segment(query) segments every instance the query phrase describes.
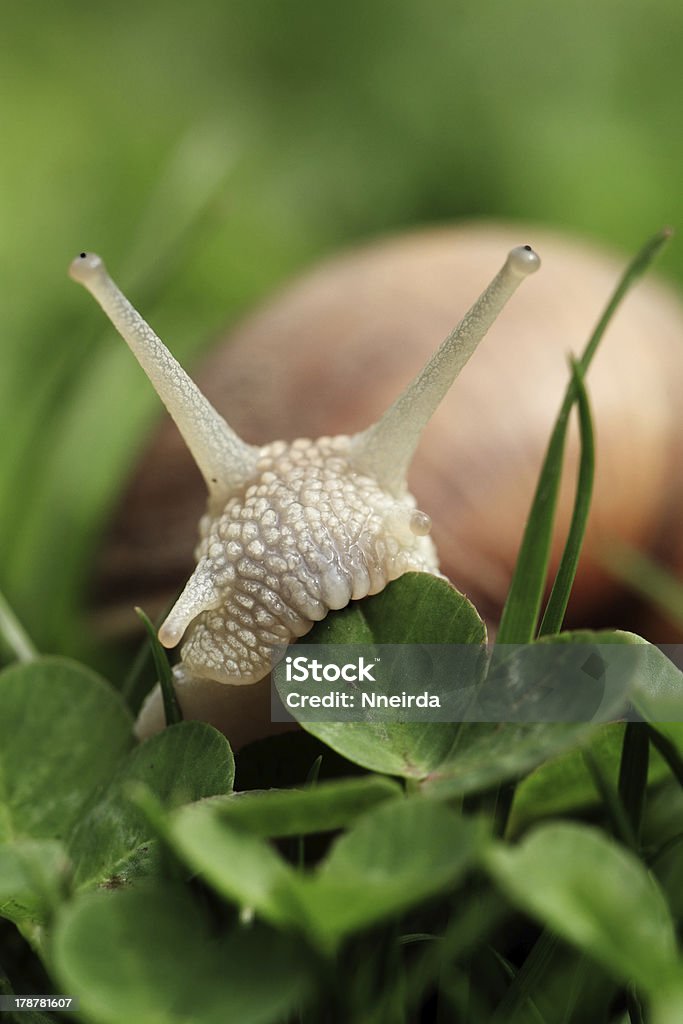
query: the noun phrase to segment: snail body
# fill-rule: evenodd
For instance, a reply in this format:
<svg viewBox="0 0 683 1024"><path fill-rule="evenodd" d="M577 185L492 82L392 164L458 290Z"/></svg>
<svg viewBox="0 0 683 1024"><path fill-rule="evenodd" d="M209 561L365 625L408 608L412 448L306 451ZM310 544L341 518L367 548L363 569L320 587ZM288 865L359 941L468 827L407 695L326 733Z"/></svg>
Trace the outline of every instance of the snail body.
<svg viewBox="0 0 683 1024"><path fill-rule="evenodd" d="M276 652L305 633L331 609L343 608L350 600L379 592L390 581L408 571L439 572L436 551L428 535L430 517L418 510L405 476L422 431L468 358L522 280L538 268L539 258L528 245L512 248L501 270L411 384L373 425L354 435L272 442L259 447L243 441L216 411L109 277L99 256L83 253L71 263L70 274L92 293L130 347L172 415L203 476L208 492L207 512L202 517L194 571L159 631L160 643L173 648L184 638L175 681L188 688L194 680L236 685L256 683L269 673Z"/></svg>
<svg viewBox="0 0 683 1024"><path fill-rule="evenodd" d="M581 350L623 268L623 261L592 246L543 229L495 224L473 224L413 232L378 242L328 261L294 283L239 325L199 369L197 381L214 406L227 413L234 428L255 447L277 438L352 435L376 419L434 349L434 339L448 332L455 309L467 306L503 252L526 233L544 253L544 272L519 294L486 336L463 377L441 403L424 430L408 474L408 486L430 518L441 569L494 625L504 601L541 461L567 379L567 353ZM588 379L596 424L598 464L592 512L570 612L581 623L603 614L616 589L602 565L601 552L615 538L683 565L679 526L682 427L678 401L683 383L683 311L671 292L649 279L638 286L611 323ZM156 613L165 607L191 569L192 550L207 489L177 431L170 422L162 428L143 457L107 539L100 576L100 624L114 633L132 621L130 606L140 602ZM177 688L187 717L208 718L239 742L252 738L268 717L268 692L263 683L234 688L195 678L191 686ZM560 495L555 560L571 508L576 444L569 444L567 485ZM163 725L160 705L151 701L142 716L143 733ZM416 511L411 498L404 515Z"/></svg>
<svg viewBox="0 0 683 1024"><path fill-rule="evenodd" d="M408 493L397 497L381 488L375 479L356 470L351 438L341 437L275 443L262 447L252 477L244 490L230 496L218 515L206 514L201 521L196 570L160 630L159 637L164 646L174 647L192 623L182 650L183 673L235 685L257 682L270 670L274 650L303 635L330 610L344 607L351 601L379 591L392 579L410 570L436 572L436 552L430 538L421 534L419 516Z"/></svg>

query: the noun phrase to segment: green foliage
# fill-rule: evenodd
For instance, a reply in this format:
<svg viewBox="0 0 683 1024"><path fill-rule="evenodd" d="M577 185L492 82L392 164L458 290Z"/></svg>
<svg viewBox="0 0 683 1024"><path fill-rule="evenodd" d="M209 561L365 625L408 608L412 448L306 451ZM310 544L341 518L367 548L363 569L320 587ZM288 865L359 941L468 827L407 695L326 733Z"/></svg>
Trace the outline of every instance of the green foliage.
<svg viewBox="0 0 683 1024"><path fill-rule="evenodd" d="M498 635L499 643L528 643L537 635L537 621L546 584L551 540L570 414L574 403L578 403L581 434L581 457L574 511L565 549L540 632L544 635L559 632L575 574L588 515L592 486L594 462L592 423L583 381L610 321L630 289L650 266L670 237L671 231L665 228L648 240L627 267L605 308L578 362L572 364L573 372L549 442L521 545L515 570L501 619Z"/></svg>
<svg viewBox="0 0 683 1024"><path fill-rule="evenodd" d="M213 1024L236 1020L248 1024L266 1024L279 1020L304 995L308 980L304 954L283 936L260 926L245 928L232 924L217 939L209 919L181 888L168 884L90 896L75 901L61 917L55 937L54 958L56 973L69 992L79 992L89 1019L104 1024L163 1024L184 1021Z"/></svg>
<svg viewBox="0 0 683 1024"><path fill-rule="evenodd" d="M0 844L0 914L18 922L38 920L48 917L61 900L60 890L66 878L68 863L63 845L57 840L42 840L14 839Z"/></svg>
<svg viewBox="0 0 683 1024"><path fill-rule="evenodd" d="M454 722L320 722L300 721L304 728L350 760L366 768L419 781L428 795L447 799L519 777L568 748L587 742L601 725L600 717L585 722L580 718L575 722L486 723ZM317 625L301 644L388 644L402 637L406 643L422 636L427 644L439 633L442 643L475 645L484 643L485 629L469 601L444 581L421 574L406 574L379 594L351 605ZM663 709L672 719L678 711L665 704L667 693L679 694L680 675L668 659L649 647L643 649L642 658L632 660L632 671L638 666L647 669L646 677L633 678L630 692L625 681L620 696L632 695L655 720ZM533 657L533 649L520 646L503 655L505 648L496 648L486 685L498 693L508 678L524 677L524 661ZM626 633L581 631L542 638L545 645L640 644L640 639ZM419 654L406 650L407 671L419 672ZM617 712L619 704L608 702L602 709L602 720ZM487 670L482 658L482 673Z"/></svg>
<svg viewBox="0 0 683 1024"><path fill-rule="evenodd" d="M145 785L164 808L231 790L235 764L227 741L207 724L183 723L140 745L134 745L131 717L118 694L93 672L63 659L45 658L8 668L0 674L0 892L0 914L14 920L36 939L36 926L46 921L59 901L59 892L98 885L119 886L153 870L154 854L153 834L147 821L127 796L133 785Z"/></svg>
<svg viewBox="0 0 683 1024"><path fill-rule="evenodd" d="M325 953L333 951L342 939L379 921L399 915L407 908L452 887L471 864L483 844L485 830L481 821L466 821L439 805L423 801L395 799L363 814L348 832L334 843L327 857L314 872L303 876L287 865L264 841L234 825L218 804L193 806L178 814L169 826L168 840L184 860L224 896L274 924L302 932Z"/></svg>
<svg viewBox="0 0 683 1024"><path fill-rule="evenodd" d="M462 724L446 748L442 724L405 725L405 738L359 723L357 735L337 744L348 759L363 762L378 742L386 757L437 749L440 759L419 776L403 769L318 782L319 761L302 760L296 788L232 792L234 761L226 740L208 726L193 721L176 724L136 745L123 701L103 680L74 663L47 657L12 666L0 674L1 770L0 914L15 924L48 970L53 986L81 998L83 1020L94 1024L243 1021L322 1020L330 1002L344 1021L412 1019L436 1000L459 1020L469 1001L481 1022L604 1019L610 1005L644 1006L654 1024L671 1024L683 1006L683 966L674 931L683 909L680 899L682 814L647 813L649 786L677 785L665 752L644 760L642 742L655 735L678 755L679 726L659 719L683 686L679 671L637 636L581 632L542 638L542 646L608 643L644 655L629 691L654 726L586 723L582 726ZM326 620L327 641L334 642L337 618L345 641L381 641L385 607L391 607L391 637L438 628L481 644L485 631L470 604L443 581L411 573L372 599ZM522 836L518 846L492 838L500 819L490 786L526 775L516 792L507 833ZM519 675L519 650L494 664L479 685L503 685L506 672ZM577 979L566 1019L553 1015L554 993L566 991L572 971ZM528 946L528 916L548 930ZM629 849L607 834L625 820ZM536 819L560 815L571 819L526 829ZM603 829L580 820L586 807ZM467 976L474 987L466 999L459 979ZM389 776L405 775L410 792Z"/></svg>
<svg viewBox="0 0 683 1024"><path fill-rule="evenodd" d="M171 727L132 750L128 757L120 764L94 806L82 817L72 835L69 846L74 865L74 883L79 886L115 882L119 884L130 876L131 871L139 873L149 851L149 826L144 816L131 802L130 794L135 792L135 784L144 784L164 806L173 806L230 790L233 778L234 762L228 743L215 730L201 723L192 722Z"/></svg>
<svg viewBox="0 0 683 1024"><path fill-rule="evenodd" d="M623 981L633 981L646 993L653 995L683 982L683 963L677 950L674 926L665 898L639 860L599 832L584 825L563 822L539 827L516 848L493 847L487 852L485 862L492 876L514 903L594 958Z"/></svg>
<svg viewBox="0 0 683 1024"><path fill-rule="evenodd" d="M350 824L359 814L383 801L401 794L402 790L397 782L386 777L366 775L356 779L344 779L337 782L320 784L308 789L269 790L235 793L229 799L212 801L212 807L229 824L263 837L280 837L336 830Z"/></svg>
<svg viewBox="0 0 683 1024"><path fill-rule="evenodd" d="M513 834L538 819L575 811L585 811L600 801L584 755L589 752L592 760L615 788L618 782L625 727L623 723L614 722L599 726L584 745L546 761L523 779L516 791L510 821L510 832ZM649 781L652 786L667 776L667 767L655 751L650 759Z"/></svg>
<svg viewBox="0 0 683 1024"><path fill-rule="evenodd" d="M409 643L418 639L423 643L442 642L481 645L486 641L486 630L477 612L468 600L444 580L410 572L378 594L361 602L355 602L316 625L303 640L302 644ZM437 769L452 747L458 726L444 723L404 723L302 722L304 728L349 759L371 770L420 779Z"/></svg>
<svg viewBox="0 0 683 1024"><path fill-rule="evenodd" d="M46 658L34 662L9 667L0 674L0 754L3 780L0 837L5 840L16 837L49 838L67 841L96 794L107 786L112 775L133 746L132 718L121 699L104 681L85 668L65 660Z"/></svg>

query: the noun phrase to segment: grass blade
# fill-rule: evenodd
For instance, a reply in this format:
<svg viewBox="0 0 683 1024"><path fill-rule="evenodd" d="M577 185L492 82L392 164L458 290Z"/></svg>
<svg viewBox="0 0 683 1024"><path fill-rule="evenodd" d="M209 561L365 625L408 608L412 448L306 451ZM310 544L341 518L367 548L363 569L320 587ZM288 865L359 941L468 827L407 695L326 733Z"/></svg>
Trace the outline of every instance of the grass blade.
<svg viewBox="0 0 683 1024"><path fill-rule="evenodd" d="M591 413L582 373L578 363L572 359L571 365L578 406L580 430L580 460L573 514L564 549L546 609L539 630L539 636L556 634L560 632L577 569L592 497L595 467L595 454L594 433Z"/></svg>
<svg viewBox="0 0 683 1024"><path fill-rule="evenodd" d="M629 985L626 994L627 1010L631 1024L646 1024L646 1020L641 1002L634 986Z"/></svg>
<svg viewBox="0 0 683 1024"><path fill-rule="evenodd" d="M634 591L648 600L676 625L683 627L683 585L670 571L656 563L652 558L624 544L613 543L605 559L605 566L614 575L630 586Z"/></svg>
<svg viewBox="0 0 683 1024"><path fill-rule="evenodd" d="M636 839L639 839L641 824L645 803L648 777L649 759L649 737L647 725L643 722L628 722L625 729L621 756L618 788L620 798Z"/></svg>
<svg viewBox="0 0 683 1024"><path fill-rule="evenodd" d="M597 791L601 798L615 834L626 846L637 854L639 853L639 844L621 799L620 794L607 777L601 765L589 750L584 750L583 755L586 764L592 777Z"/></svg>
<svg viewBox="0 0 683 1024"><path fill-rule="evenodd" d="M630 289L649 268L664 246L674 234L671 227L664 227L648 240L639 251L629 265L617 286L601 317L581 358L581 371L585 374L606 329L610 321L624 297Z"/></svg>
<svg viewBox="0 0 683 1024"><path fill-rule="evenodd" d="M534 637L546 580L554 520L562 467L569 409L565 412L563 406L551 436L519 552L513 577L501 618L497 639L500 644L531 642Z"/></svg>
<svg viewBox="0 0 683 1024"><path fill-rule="evenodd" d="M666 762L672 773L681 787L683 788L683 759L674 743L652 726L648 725L647 728L650 741L661 756Z"/></svg>
<svg viewBox="0 0 683 1024"><path fill-rule="evenodd" d="M558 938L547 930L543 930L494 1013L492 1024L503 1024L516 1018L525 1005L529 1005L537 1013L539 1013L533 1001L533 994L549 968L559 942Z"/></svg>
<svg viewBox="0 0 683 1024"><path fill-rule="evenodd" d="M530 643L535 635L542 598L545 587L555 513L570 411L578 396L573 377L567 389L546 453L518 556L514 574L502 616L497 639L499 643ZM650 265L673 232L666 227L648 240L626 269L596 326L579 362L581 376L585 375L612 316L629 290Z"/></svg>
<svg viewBox="0 0 683 1024"><path fill-rule="evenodd" d="M136 606L135 611L143 623L149 635L152 654L158 676L161 689L165 716L167 726L181 722L183 718L182 711L175 692L170 665L167 656L158 639L155 627L144 611Z"/></svg>
<svg viewBox="0 0 683 1024"><path fill-rule="evenodd" d="M28 662L37 658L39 654L4 595L0 591L0 637L17 661L22 662Z"/></svg>

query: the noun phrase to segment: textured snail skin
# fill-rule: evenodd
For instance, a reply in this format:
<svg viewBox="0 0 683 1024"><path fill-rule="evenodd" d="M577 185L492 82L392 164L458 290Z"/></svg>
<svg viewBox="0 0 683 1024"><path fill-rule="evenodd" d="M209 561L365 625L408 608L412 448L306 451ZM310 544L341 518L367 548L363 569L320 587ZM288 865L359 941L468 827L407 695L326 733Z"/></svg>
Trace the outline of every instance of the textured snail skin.
<svg viewBox="0 0 683 1024"><path fill-rule="evenodd" d="M190 688L193 680L236 685L256 683L268 674L276 652L311 629L313 622L353 600L379 591L390 581L410 570L439 572L435 548L427 535L430 518L416 509L405 476L423 430L442 398L520 282L541 264L529 245L513 247L500 271L410 385L374 424L356 435L272 442L260 448L242 441L206 399L113 282L98 255L83 253L72 262L70 275L92 293L127 342L172 415L204 477L208 492L208 509L200 524L197 566L158 634L166 647L174 647L185 637L175 678L179 687Z"/></svg>
<svg viewBox="0 0 683 1024"><path fill-rule="evenodd" d="M350 460L351 438L344 437L278 442L262 448L254 477L243 493L231 497L219 516L204 516L200 524L201 539L197 551L198 565L190 583L161 629L160 638L168 647L178 642L187 622L186 603L193 610L197 588L205 589L213 607L200 613L193 621L181 651L185 672L224 683L239 684L258 682L271 668L274 648L303 635L330 610L344 607L349 601L380 592L388 582L410 570L437 572L436 548L428 537L416 535L410 527L414 500L407 494L400 502L380 488L372 478L358 474Z"/></svg>

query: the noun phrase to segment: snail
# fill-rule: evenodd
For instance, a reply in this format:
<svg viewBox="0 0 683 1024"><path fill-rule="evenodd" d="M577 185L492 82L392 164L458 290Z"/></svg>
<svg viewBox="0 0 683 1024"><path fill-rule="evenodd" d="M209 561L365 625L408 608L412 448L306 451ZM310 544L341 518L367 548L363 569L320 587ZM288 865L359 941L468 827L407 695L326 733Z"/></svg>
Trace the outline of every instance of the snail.
<svg viewBox="0 0 683 1024"><path fill-rule="evenodd" d="M329 612L383 589L387 583L411 570L438 573L436 550L429 536L431 522L407 489L406 473L425 425L478 344L523 279L538 269L540 260L529 244L512 248L499 272L406 390L373 425L356 434L271 442L260 447L243 441L213 407L110 278L100 257L83 252L72 262L69 274L92 294L131 349L175 421L206 483L208 507L200 522L195 569L157 634L167 649L183 642L174 675L176 688L185 692L209 682L236 686L252 684L268 676L276 652L306 633Z"/></svg>
<svg viewBox="0 0 683 1024"><path fill-rule="evenodd" d="M212 358L199 378L205 392L249 441L361 432L414 372L452 321L454 308L465 305L504 249L519 237L520 229L497 225L468 225L417 232L384 241L328 262L251 317ZM624 265L592 247L534 228L546 265L531 289L522 290L501 321L490 332L465 375L428 424L408 480L432 520L442 571L494 622L504 599L542 455L567 377L566 353L581 348ZM617 316L591 371L589 383L596 418L599 462L593 513L574 603L599 613L614 587L595 553L612 536L651 550L672 546L665 524L676 512L675 496L667 489L680 459L680 431L675 399L683 376L683 314L671 293L649 281L640 285ZM166 427L141 465L110 539L101 579L102 589L128 610L137 601L158 609L177 585L189 556L201 495L201 482L174 432ZM245 722L267 694L263 684L228 688L208 682L193 688L191 715L215 717L215 690L220 688L225 731L235 728L235 718ZM160 713L147 708L143 730L161 725ZM559 541L571 493L571 485L561 499Z"/></svg>

